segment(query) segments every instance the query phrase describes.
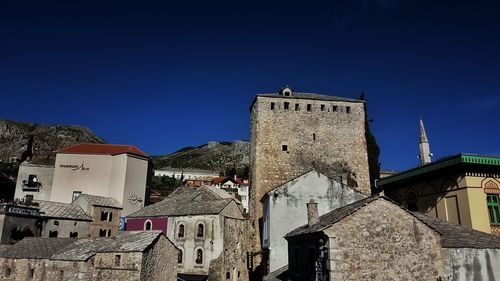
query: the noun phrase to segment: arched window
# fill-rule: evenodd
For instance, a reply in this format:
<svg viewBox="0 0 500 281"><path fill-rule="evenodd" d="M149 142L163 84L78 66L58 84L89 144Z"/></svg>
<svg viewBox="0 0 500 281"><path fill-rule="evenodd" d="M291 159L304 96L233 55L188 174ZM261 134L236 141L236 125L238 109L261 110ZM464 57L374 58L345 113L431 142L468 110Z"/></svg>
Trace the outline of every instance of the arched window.
<svg viewBox="0 0 500 281"><path fill-rule="evenodd" d="M200 223L199 223L197 227L197 237L204 237L204 225Z"/></svg>
<svg viewBox="0 0 500 281"><path fill-rule="evenodd" d="M178 255L178 264L182 264L183 262L183 251L184 250L180 249Z"/></svg>
<svg viewBox="0 0 500 281"><path fill-rule="evenodd" d="M144 230L151 230L152 228L152 222L150 220L146 220L146 222L144 224Z"/></svg>
<svg viewBox="0 0 500 281"><path fill-rule="evenodd" d="M184 237L184 225L182 224L181 223L178 227L178 234L177 236L181 238Z"/></svg>
<svg viewBox="0 0 500 281"><path fill-rule="evenodd" d="M417 195L414 191L409 191L407 194L406 201L408 210L416 212L417 210L418 212Z"/></svg>
<svg viewBox="0 0 500 281"><path fill-rule="evenodd" d="M196 261L195 259L196 264L202 264L203 262L203 251L202 249L198 249L196 252Z"/></svg>

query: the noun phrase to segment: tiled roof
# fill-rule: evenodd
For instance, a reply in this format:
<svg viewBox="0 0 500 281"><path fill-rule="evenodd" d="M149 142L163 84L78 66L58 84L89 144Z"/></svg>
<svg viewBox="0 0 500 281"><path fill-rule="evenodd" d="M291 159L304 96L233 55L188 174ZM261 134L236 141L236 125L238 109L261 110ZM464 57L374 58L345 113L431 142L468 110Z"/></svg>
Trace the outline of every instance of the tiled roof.
<svg viewBox="0 0 500 281"><path fill-rule="evenodd" d="M84 261L91 257L97 253L119 252L143 252L152 245L157 238L162 235L160 231L128 231L124 232L119 232L114 236L110 237L88 238L32 238L34 237L25 238L14 245L6 247L0 247L0 257L23 259L21 258L38 259L65 260L70 261Z"/></svg>
<svg viewBox="0 0 500 281"><path fill-rule="evenodd" d="M277 93L273 93L257 94L257 97L269 97L276 98L297 99L307 99L314 100L335 101L360 102L361 104L363 101L361 100L348 98L328 95L314 93L310 93L292 92L290 96L280 95L282 94Z"/></svg>
<svg viewBox="0 0 500 281"><path fill-rule="evenodd" d="M73 204L57 202L47 201L42 201L36 200L38 201L34 201L39 204L39 212L42 217L51 218L69 219L78 220L82 220L93 221L85 212L80 206Z"/></svg>
<svg viewBox="0 0 500 281"><path fill-rule="evenodd" d="M414 168L380 179L376 181L376 186L383 189L390 184L399 182L420 176L428 175L433 172L464 164L467 165L477 165L494 167L498 171L500 168L500 157L496 156L486 156L462 153L460 154L443 158L425 165Z"/></svg>
<svg viewBox="0 0 500 281"><path fill-rule="evenodd" d="M500 237L478 231L462 226L453 224L439 219L433 218L425 214L412 212L402 207L400 208L419 220L434 230L441 235L441 245L445 248L493 248L497 249L500 248ZM392 200L382 195L378 194L361 200L337 209L323 215L319 217L319 222L311 226L303 225L288 233L285 237L291 237L300 235L316 233L321 231L338 222L344 218L354 213L365 206L377 200L382 199L389 201L395 204Z"/></svg>
<svg viewBox="0 0 500 281"><path fill-rule="evenodd" d="M147 206L136 212L128 215L129 218L140 217L150 217L173 216L193 215L210 214L218 214L234 199L228 198L223 198L219 195L206 189L209 187L192 188L188 187L180 187L163 200L155 204Z"/></svg>
<svg viewBox="0 0 500 281"><path fill-rule="evenodd" d="M120 231L115 236L103 238L87 238L79 239L65 247L51 257L52 260L84 261L91 257L97 253L122 252L143 252L161 235L161 231Z"/></svg>
<svg viewBox="0 0 500 281"><path fill-rule="evenodd" d="M81 200L86 200L90 204L94 206L98 206L116 208L122 208L122 204L117 200L113 198L93 195L87 194L80 194L76 200L80 199Z"/></svg>
<svg viewBox="0 0 500 281"><path fill-rule="evenodd" d="M143 151L136 147L131 145L102 144L86 143L81 143L83 144L78 144L58 150L57 153L78 154L95 154L114 155L126 153L140 156L144 157L148 157Z"/></svg>
<svg viewBox="0 0 500 281"><path fill-rule="evenodd" d="M66 246L76 241L78 238L38 238L28 237L23 239L14 245L9 246L0 248L0 257L5 258L16 258L20 259L24 258L37 259L47 259L62 249Z"/></svg>
<svg viewBox="0 0 500 281"><path fill-rule="evenodd" d="M286 277L288 277L288 265L286 265L272 272L265 276L264 277L262 280L265 281L277 281L290 280Z"/></svg>
<svg viewBox="0 0 500 281"><path fill-rule="evenodd" d="M443 248L478 248L482 249L487 248L493 248L500 249L500 237L471 229L463 226L452 224L442 220L431 217L421 213L413 212L414 216L437 232L441 234L441 243Z"/></svg>

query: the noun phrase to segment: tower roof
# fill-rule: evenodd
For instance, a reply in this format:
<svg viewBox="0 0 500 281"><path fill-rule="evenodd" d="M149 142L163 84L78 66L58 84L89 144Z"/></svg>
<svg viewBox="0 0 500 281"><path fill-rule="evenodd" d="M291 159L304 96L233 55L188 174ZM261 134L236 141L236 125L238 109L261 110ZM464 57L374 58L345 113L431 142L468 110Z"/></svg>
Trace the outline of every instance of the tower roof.
<svg viewBox="0 0 500 281"><path fill-rule="evenodd" d="M428 143L428 140L425 130L422 118L420 116L420 135L419 142L422 143Z"/></svg>

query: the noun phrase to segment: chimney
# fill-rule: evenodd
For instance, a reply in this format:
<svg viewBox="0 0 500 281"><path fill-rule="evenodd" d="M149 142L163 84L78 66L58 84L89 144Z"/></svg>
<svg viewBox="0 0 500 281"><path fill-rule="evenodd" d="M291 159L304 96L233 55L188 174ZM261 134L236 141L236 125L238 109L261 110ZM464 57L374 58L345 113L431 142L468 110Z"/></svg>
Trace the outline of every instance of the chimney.
<svg viewBox="0 0 500 281"><path fill-rule="evenodd" d="M311 226L319 222L319 217L317 204L312 198L307 205L307 213L308 225Z"/></svg>

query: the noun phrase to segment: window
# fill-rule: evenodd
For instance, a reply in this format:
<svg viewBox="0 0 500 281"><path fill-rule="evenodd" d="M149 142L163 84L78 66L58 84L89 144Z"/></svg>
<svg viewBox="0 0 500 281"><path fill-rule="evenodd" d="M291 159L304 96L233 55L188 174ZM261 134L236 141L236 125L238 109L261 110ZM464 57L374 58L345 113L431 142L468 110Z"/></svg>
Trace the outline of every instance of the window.
<svg viewBox="0 0 500 281"><path fill-rule="evenodd" d="M204 237L204 225L200 223L199 225L198 223L197 230L197 237Z"/></svg>
<svg viewBox="0 0 500 281"><path fill-rule="evenodd" d="M299 111L300 109L299 104L295 104L295 111Z"/></svg>
<svg viewBox="0 0 500 281"><path fill-rule="evenodd" d="M58 280L62 280L60 281L64 280L64 272L65 271L61 270L59 272Z"/></svg>
<svg viewBox="0 0 500 281"><path fill-rule="evenodd" d="M114 264L116 267L120 267L121 265L121 255L117 254L116 256L115 254Z"/></svg>
<svg viewBox="0 0 500 281"><path fill-rule="evenodd" d="M289 109L289 102L284 102L284 109L287 110Z"/></svg>
<svg viewBox="0 0 500 281"><path fill-rule="evenodd" d="M30 269L29 270L29 275L32 280L34 277L34 271L36 271L32 268Z"/></svg>
<svg viewBox="0 0 500 281"><path fill-rule="evenodd" d="M99 232L99 237L106 237L106 233L107 233L106 229L100 229Z"/></svg>
<svg viewBox="0 0 500 281"><path fill-rule="evenodd" d="M413 211L418 211L417 196L415 192L413 191L409 191L411 192L408 192L406 200L407 202L407 206L408 210Z"/></svg>
<svg viewBox="0 0 500 281"><path fill-rule="evenodd" d="M72 200L73 201L77 199L81 194L83 192L79 191L73 191Z"/></svg>
<svg viewBox="0 0 500 281"><path fill-rule="evenodd" d="M146 222L144 224L144 230L151 230L152 228L152 222L150 220L146 220Z"/></svg>
<svg viewBox="0 0 500 281"><path fill-rule="evenodd" d="M110 237L111 235L111 229L107 230L107 236Z"/></svg>
<svg viewBox="0 0 500 281"><path fill-rule="evenodd" d="M33 201L34 197L33 195L25 195L25 199L26 203L31 203Z"/></svg>
<svg viewBox="0 0 500 281"><path fill-rule="evenodd" d="M77 238L78 236L78 232L70 232L70 237L73 238Z"/></svg>
<svg viewBox="0 0 500 281"><path fill-rule="evenodd" d="M200 249L199 248L196 252L196 258L195 260L196 264L202 264L203 262L203 251Z"/></svg>
<svg viewBox="0 0 500 281"><path fill-rule="evenodd" d="M12 270L9 266L7 269L6 267L5 276L6 277L10 277L12 272Z"/></svg>
<svg viewBox="0 0 500 281"><path fill-rule="evenodd" d="M349 107L351 106L347 106L346 109L346 113L350 113L351 108Z"/></svg>
<svg viewBox="0 0 500 281"><path fill-rule="evenodd" d="M230 272L226 272L226 279L230 279Z"/></svg>
<svg viewBox="0 0 500 281"><path fill-rule="evenodd" d="M338 106L334 105L332 107L332 111L335 112L338 110Z"/></svg>
<svg viewBox="0 0 500 281"><path fill-rule="evenodd" d="M321 103L320 108L321 111L325 111L325 106L326 105L322 104Z"/></svg>
<svg viewBox="0 0 500 281"><path fill-rule="evenodd" d="M316 136L314 132L313 135L313 140L316 140Z"/></svg>
<svg viewBox="0 0 500 281"><path fill-rule="evenodd" d="M180 249L178 255L178 264L182 264L183 262L183 251L184 250Z"/></svg>
<svg viewBox="0 0 500 281"><path fill-rule="evenodd" d="M286 145L282 145L282 151L286 151L284 152L288 151L288 146Z"/></svg>
<svg viewBox="0 0 500 281"><path fill-rule="evenodd" d="M307 104L307 111L311 111L312 107L312 105L311 104Z"/></svg>
<svg viewBox="0 0 500 281"><path fill-rule="evenodd" d="M49 231L49 237L58 237L58 232L56 231Z"/></svg>
<svg viewBox="0 0 500 281"><path fill-rule="evenodd" d="M53 224L57 226L59 225L59 222L58 221L54 221Z"/></svg>
<svg viewBox="0 0 500 281"><path fill-rule="evenodd" d="M271 110L274 110L275 106L275 103L273 102L271 102Z"/></svg>
<svg viewBox="0 0 500 281"><path fill-rule="evenodd" d="M77 222L74 222L74 226L77 226Z"/></svg>
<svg viewBox="0 0 500 281"><path fill-rule="evenodd" d="M108 212L101 211L103 212L101 212L101 216L100 220L103 221L107 221L108 217Z"/></svg>
<svg viewBox="0 0 500 281"><path fill-rule="evenodd" d="M178 235L176 235L180 238L184 237L184 225L182 224L180 224L178 228Z"/></svg>
<svg viewBox="0 0 500 281"><path fill-rule="evenodd" d="M111 222L112 222L113 217L113 213L111 211L108 216L108 221Z"/></svg>
<svg viewBox="0 0 500 281"><path fill-rule="evenodd" d="M500 224L500 199L499 195L495 194L487 194L487 203L490 219L490 223L493 224Z"/></svg>

